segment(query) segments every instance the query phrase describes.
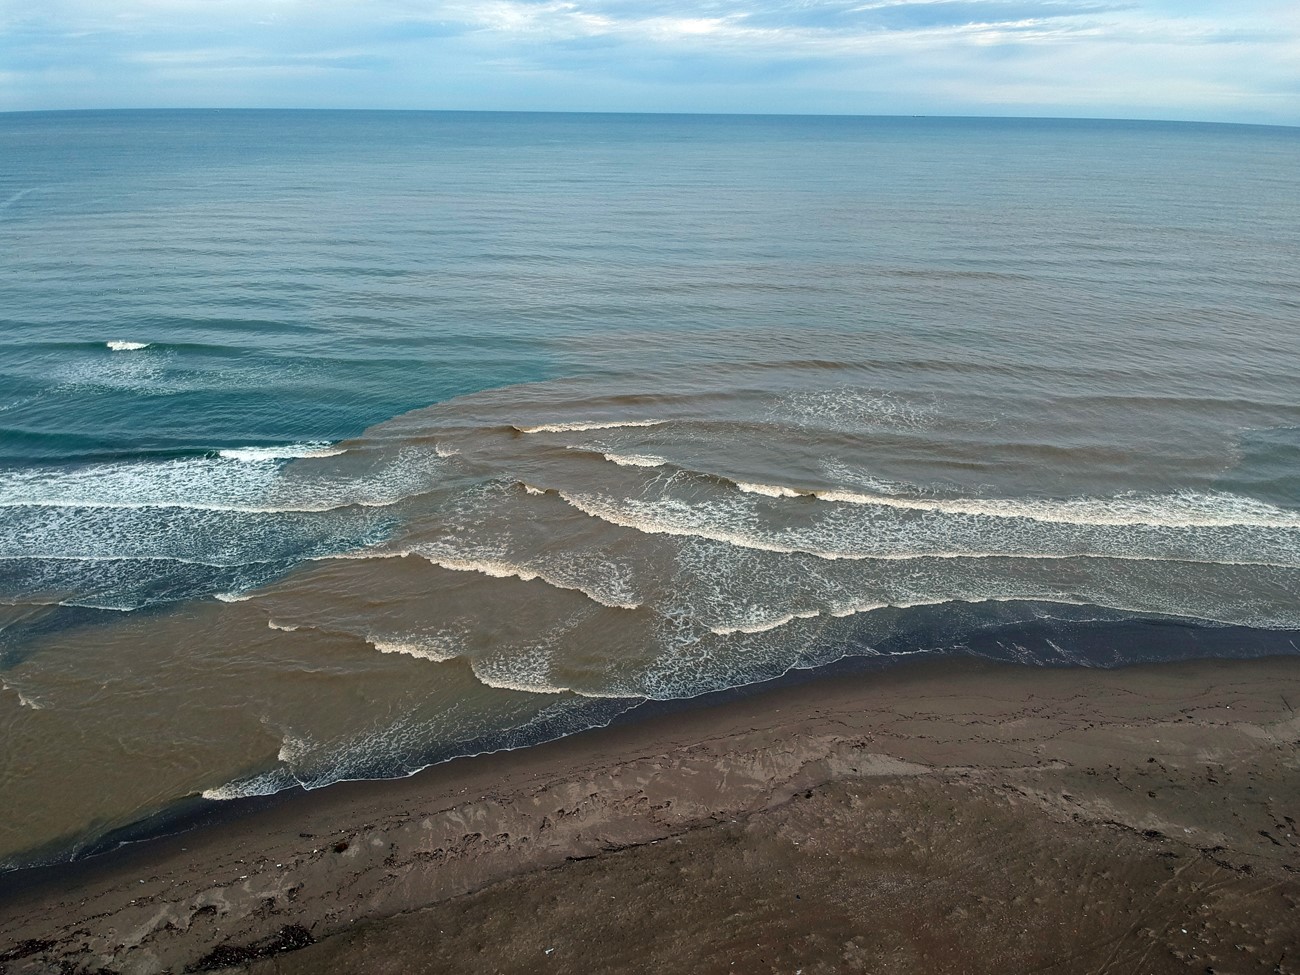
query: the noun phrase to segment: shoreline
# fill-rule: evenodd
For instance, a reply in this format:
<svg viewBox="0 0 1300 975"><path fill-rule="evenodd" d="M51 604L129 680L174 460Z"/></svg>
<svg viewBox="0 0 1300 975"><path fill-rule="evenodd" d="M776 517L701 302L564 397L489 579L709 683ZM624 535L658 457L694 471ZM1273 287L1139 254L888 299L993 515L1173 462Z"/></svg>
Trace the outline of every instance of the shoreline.
<svg viewBox="0 0 1300 975"><path fill-rule="evenodd" d="M1136 841L1234 871L1273 876L1300 893L1300 841L1278 829L1300 818L1295 750L1300 734L1300 656L1145 664L1110 670L1032 668L950 657L854 674L817 674L799 683L754 689L725 702L673 710L523 749L453 760L404 779L342 783L312 793L284 793L206 826L144 842L98 858L46 869L0 898L0 956L14 975L70 964L69 971L158 972L221 963L322 963L355 923L379 931L391 918L481 896L504 884L566 874L575 864L611 862L617 854L739 822L772 822L798 796L842 788L890 789L906 783L1003 789L1025 816L1137 836ZM1187 781L1140 793L1131 782L1151 776L1155 766ZM1206 768L1243 783L1228 797Z"/></svg>
<svg viewBox="0 0 1300 975"><path fill-rule="evenodd" d="M1162 663L1300 655L1300 630L1270 630L1226 624L1209 624L1182 619L1153 617L1087 621L1038 620L995 624L973 632L956 644L935 634L931 647L918 653L912 646L925 646L926 631L907 632L902 643L886 642L879 653L864 654L849 650L841 658L810 668L793 667L779 676L705 692L692 697L641 701L600 724L555 737L505 747L488 738L479 750L435 759L407 776L346 778L311 790L300 786L266 794L214 800L195 794L87 841L54 847L47 853L29 850L29 861L0 871L0 912L11 896L71 881L172 836L214 828L287 802L314 802L327 791L370 783L391 783L429 774L431 770L453 763L478 761L507 752L525 751L566 739L594 734L664 716L708 709L818 681L931 667L943 668L964 661L1064 669L1087 668L1120 669Z"/></svg>

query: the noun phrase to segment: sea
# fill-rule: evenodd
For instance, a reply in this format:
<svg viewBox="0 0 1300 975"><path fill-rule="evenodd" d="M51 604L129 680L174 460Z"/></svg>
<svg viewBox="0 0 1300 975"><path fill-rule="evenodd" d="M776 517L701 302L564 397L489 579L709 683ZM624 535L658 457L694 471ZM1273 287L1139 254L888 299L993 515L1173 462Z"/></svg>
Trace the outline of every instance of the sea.
<svg viewBox="0 0 1300 975"><path fill-rule="evenodd" d="M347 780L402 776L455 756L524 746L635 717L640 709L857 662L980 656L1030 666L1115 666L1184 657L1244 657L1300 651L1300 128L1092 120L200 110L0 114L0 864L8 869L88 855L180 810Z"/></svg>

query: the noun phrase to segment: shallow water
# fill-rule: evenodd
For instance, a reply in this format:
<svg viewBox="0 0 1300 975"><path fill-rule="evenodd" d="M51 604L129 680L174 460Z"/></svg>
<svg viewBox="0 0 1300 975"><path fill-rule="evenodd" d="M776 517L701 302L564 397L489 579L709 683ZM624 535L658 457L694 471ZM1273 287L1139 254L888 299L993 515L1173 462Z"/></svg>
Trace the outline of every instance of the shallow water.
<svg viewBox="0 0 1300 975"><path fill-rule="evenodd" d="M1083 624L1177 619L1261 637L1219 642L1216 652L1275 652L1300 624L1300 182L1300 130L1176 124L972 120L243 112L0 115L0 317L0 855L12 863L64 853L192 794L221 798L409 771L456 753L525 744L607 721L646 700L690 696L856 655L961 649L1050 664L1120 663L1143 656L1139 645L1101 656L1071 636ZM1032 645L989 638L1028 624L1050 634Z"/></svg>

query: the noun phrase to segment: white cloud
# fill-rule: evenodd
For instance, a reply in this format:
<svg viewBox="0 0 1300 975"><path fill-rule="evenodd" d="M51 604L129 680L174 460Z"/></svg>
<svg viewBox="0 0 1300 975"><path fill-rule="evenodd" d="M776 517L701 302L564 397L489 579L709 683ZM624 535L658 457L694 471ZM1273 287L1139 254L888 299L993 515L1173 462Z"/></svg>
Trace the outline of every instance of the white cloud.
<svg viewBox="0 0 1300 975"><path fill-rule="evenodd" d="M1220 118L1300 123L1300 7L1267 0L1245 0L1229 7L1209 0L888 0L698 0L485 0L118 0L47 0L0 19L0 50L9 76L0 107L25 108L154 104L245 104L451 108L514 107L969 113L1015 112ZM267 79L262 89L222 85L235 71ZM310 86L293 81L310 73Z"/></svg>

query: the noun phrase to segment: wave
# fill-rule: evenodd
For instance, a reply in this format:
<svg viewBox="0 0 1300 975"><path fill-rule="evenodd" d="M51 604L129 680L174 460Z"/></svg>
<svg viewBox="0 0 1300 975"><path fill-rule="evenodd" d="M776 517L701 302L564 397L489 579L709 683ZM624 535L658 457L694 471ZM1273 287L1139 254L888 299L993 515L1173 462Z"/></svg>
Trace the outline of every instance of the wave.
<svg viewBox="0 0 1300 975"><path fill-rule="evenodd" d="M554 492L574 509L603 522L647 534L706 539L745 549L784 555L806 555L827 561L850 560L908 561L930 559L963 560L998 559L1052 560L1089 559L1281 568L1295 568L1297 563L1256 558L1210 557L1190 552L1150 553L1106 550L1040 551L1027 548L981 549L902 548L903 540L882 534L878 540L870 535L870 525L815 525L816 532L771 530L765 534L755 526L751 511L720 510L671 499L662 502L611 498L558 491ZM1113 527L1110 522L1082 523L1089 527ZM1136 523L1128 527L1161 528L1165 526ZM1068 538L1061 541L1082 545L1091 541ZM777 499L804 495L769 494ZM921 533L916 541L921 544L928 535ZM851 528L857 532L852 538L844 533ZM1204 527L1223 528L1223 522ZM1202 526L1175 525L1184 529ZM827 547L838 541L841 548ZM1075 522L1055 522L1075 526ZM894 547L878 547L886 543Z"/></svg>
<svg viewBox="0 0 1300 975"><path fill-rule="evenodd" d="M379 652L389 654L400 654L436 662L445 662L460 656L463 652L461 647L445 648L422 641L411 640L405 641L372 638L367 641Z"/></svg>
<svg viewBox="0 0 1300 975"><path fill-rule="evenodd" d="M388 537L393 518L382 510L360 507L330 514L221 512L215 510L39 506L0 508L0 565L10 560L91 565L130 563L174 564L245 571L268 569L309 558L377 543Z"/></svg>
<svg viewBox="0 0 1300 975"><path fill-rule="evenodd" d="M896 429L918 431L932 426L938 418L934 404L918 404L891 393L847 386L831 389L790 391L774 403L769 413L770 418L799 426L841 432L852 432L877 429Z"/></svg>
<svg viewBox="0 0 1300 975"><path fill-rule="evenodd" d="M389 499L377 500L347 499L336 502L300 502L278 505L261 505L230 503L187 503L176 500L149 500L136 502L104 500L74 500L16 501L0 498L0 508L70 508L142 511L153 509L169 509L267 515L324 513L352 507L380 508L399 503L410 496L400 496Z"/></svg>
<svg viewBox="0 0 1300 975"><path fill-rule="evenodd" d="M302 444L283 446L231 448L218 450L219 458L255 463L269 461L292 459L321 458L338 456L346 452L346 448L336 447L326 442L311 442Z"/></svg>
<svg viewBox="0 0 1300 975"><path fill-rule="evenodd" d="M597 430L659 426L669 421L661 419L651 420L589 421L562 422L529 426L512 425L513 429L522 434L528 434L562 432L579 432Z"/></svg>
<svg viewBox="0 0 1300 975"><path fill-rule="evenodd" d="M0 562L17 562L22 561L72 563L168 563L209 568L222 568L229 569L250 566L273 565L284 563L284 559L267 558L232 561L214 561L163 554L131 554L127 555L101 554L52 554L36 552L13 554L0 552Z"/></svg>
<svg viewBox="0 0 1300 975"><path fill-rule="evenodd" d="M1269 629L1268 623L1261 621L1244 622L1240 619L1182 608L1175 610L1155 610L1151 608L1123 605L1090 599L1072 599L1056 594L1015 594L1003 596L953 596L885 602L867 602L850 606L783 614L768 620L709 627L710 632L720 636L740 634L751 635L772 631L800 620L809 620L824 616L843 618L890 609L901 610L949 605L977 606L983 604L1012 603L1027 603L1079 607L1091 607L1139 617L1154 616L1220 626L1248 626ZM1297 623L1293 619L1279 622L1273 629L1291 630Z"/></svg>
<svg viewBox="0 0 1300 975"><path fill-rule="evenodd" d="M773 630L799 619L812 619L821 615L819 610L784 614L774 619L754 622L737 622L733 625L708 627L711 632L720 636L728 636L734 634L741 634L752 635ZM888 604L878 604L883 606Z"/></svg>
<svg viewBox="0 0 1300 975"><path fill-rule="evenodd" d="M11 692L16 695L19 706L31 710L45 710L47 706L38 699L27 694L21 689L0 678L0 691L4 691Z"/></svg>
<svg viewBox="0 0 1300 975"><path fill-rule="evenodd" d="M727 476L682 468L687 474L727 484L744 493L787 499L806 498L830 503L880 507L904 510L1093 527L1124 526L1170 528L1238 527L1300 529L1300 513L1245 496L1222 492L1181 491L1162 495L1122 494L1109 497L1085 497L1060 499L964 498L943 498L915 496L849 488L801 488L784 485L735 480ZM660 464L676 466L661 458Z"/></svg>
<svg viewBox="0 0 1300 975"><path fill-rule="evenodd" d="M627 467L672 467L687 475L727 485L743 493L773 498L818 500L832 504L871 506L901 510L1090 527L1115 526L1142 526L1162 528L1234 527L1300 529L1300 513L1252 498L1224 492L1183 491L1160 495L1129 493L1105 497L1083 497L1056 499L1008 498L943 498L903 493L903 486L872 478L869 487L795 487L783 484L741 480L720 474L684 467L660 455L605 453L574 446L575 451L594 453L617 465ZM845 468L829 465L832 470Z"/></svg>
<svg viewBox="0 0 1300 975"><path fill-rule="evenodd" d="M917 497L840 488L824 489L804 489L778 485L742 482L724 478L741 491L776 498L809 498L832 503L884 507L912 511L1033 521L1049 524L1088 526L1144 526L1162 528L1247 527L1300 529L1300 513L1247 497L1226 493L1179 492L1163 495L1120 494L1109 498L1031 499L951 499Z"/></svg>
<svg viewBox="0 0 1300 975"><path fill-rule="evenodd" d="M978 598L966 598L957 596L884 602L864 601L822 609L785 613L766 620L738 621L731 624L710 626L709 631L720 636L728 636L737 634L754 635L771 631L800 620L809 620L824 616L841 619L888 609L902 610L955 603L975 604L998 602L1019 602L1028 601L1026 597L1017 595L1004 597L991 596ZM1053 597L1034 597L1033 602L1055 602L1064 605L1086 605L1082 603Z"/></svg>
<svg viewBox="0 0 1300 975"><path fill-rule="evenodd" d="M627 454L605 453L601 455L607 460L619 466L650 468L664 466L670 463L664 458L656 455L642 454Z"/></svg>
<svg viewBox="0 0 1300 975"><path fill-rule="evenodd" d="M106 347L113 351L137 351L149 348L152 343L120 340L113 340L106 342Z"/></svg>
<svg viewBox="0 0 1300 975"><path fill-rule="evenodd" d="M1233 494L1184 492L1165 495L1120 495L1109 498L1081 498L1057 500L969 499L937 499L911 498L834 489L800 492L827 502L877 506L948 514L981 516L1002 519L1020 519L1052 524L1088 526L1143 526L1169 528L1233 527L1300 528L1300 513L1279 508L1265 502Z"/></svg>
<svg viewBox="0 0 1300 975"><path fill-rule="evenodd" d="M202 791L201 797L213 801L226 801L268 795L298 787L311 791L341 782L410 777L436 764L456 759L508 752L559 739L575 733L606 727L617 717L646 703L644 697L591 697L567 694L542 708L515 727L484 732L441 748L427 758L398 768L373 769L365 766L364 755L373 752L375 740L385 737L384 731L367 733L362 740L324 745L300 735L285 733L277 759L282 765ZM330 770L324 775L305 775L289 766L313 758ZM390 735L401 726L385 729Z"/></svg>
<svg viewBox="0 0 1300 975"><path fill-rule="evenodd" d="M712 477L697 471L694 471L657 454L641 453L626 453L609 450L603 445L572 445L567 445L564 449L574 455L595 458L622 467L640 467L644 468L669 467L675 471L703 477Z"/></svg>
<svg viewBox="0 0 1300 975"><path fill-rule="evenodd" d="M29 187L15 192L6 199L0 203L0 210L5 210L11 208L18 202L27 196L42 188L40 187Z"/></svg>
<svg viewBox="0 0 1300 975"><path fill-rule="evenodd" d="M471 669L477 680L485 686L499 690L552 695L574 693L572 688L554 683L549 679L548 672L549 657L540 654L535 657L503 661L498 658L470 661ZM534 664L534 669L527 668L529 663ZM535 666L541 661L540 670Z"/></svg>
<svg viewBox="0 0 1300 975"><path fill-rule="evenodd" d="M559 577L553 572L496 558L446 553L424 547L415 547L408 550L390 553L384 552L373 553L379 557L402 557L411 555L450 571L475 572L495 579L514 578L524 582L540 581L555 588L577 592L606 608L631 611L641 608L640 602L601 592L568 579ZM367 557L364 553L348 557Z"/></svg>
<svg viewBox="0 0 1300 975"><path fill-rule="evenodd" d="M554 680L553 670L556 648L546 637L534 644L507 654L468 659L473 678L486 687L501 690L534 694L571 696L593 702L598 701L615 702L646 698L644 694L629 694L615 690L603 691L592 688L577 688Z"/></svg>
<svg viewBox="0 0 1300 975"><path fill-rule="evenodd" d="M738 489L744 492L775 498L786 498L811 497L812 493L782 486L743 482L733 482Z"/></svg>
<svg viewBox="0 0 1300 975"><path fill-rule="evenodd" d="M192 457L158 461L96 463L69 469L38 467L0 470L0 507L34 507L133 509L165 508L267 514L324 512L350 507L386 507L431 489L444 463L431 452L408 446L353 473L326 466L313 477L308 471L286 469L283 459L324 460L346 453L344 449L313 445L297 445L285 448L248 448L200 458Z"/></svg>
<svg viewBox="0 0 1300 975"><path fill-rule="evenodd" d="M268 796L302 785L287 769L278 768L244 779L236 780L217 787L202 790L200 796L204 799L212 801L228 801Z"/></svg>

